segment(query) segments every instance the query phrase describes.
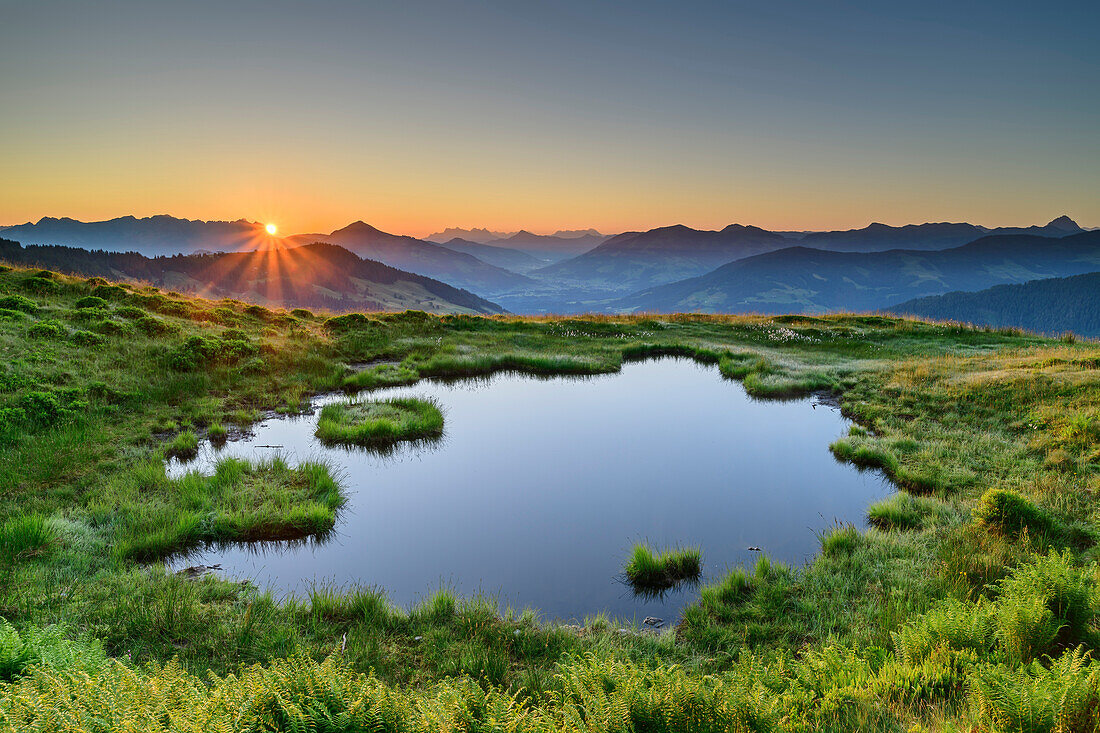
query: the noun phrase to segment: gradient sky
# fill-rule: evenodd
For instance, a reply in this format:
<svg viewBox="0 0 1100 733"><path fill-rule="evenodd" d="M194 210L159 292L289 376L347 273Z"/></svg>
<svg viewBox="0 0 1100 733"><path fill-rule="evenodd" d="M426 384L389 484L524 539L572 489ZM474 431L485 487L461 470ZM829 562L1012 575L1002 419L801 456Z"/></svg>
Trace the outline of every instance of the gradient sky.
<svg viewBox="0 0 1100 733"><path fill-rule="evenodd" d="M1100 3L1086 2L581 2L77 2L0 2L0 223L14 224L48 215L92 219L165 213L192 218L275 221L283 232L328 230L361 218L389 231L423 235L449 225L538 230L587 227L616 231L677 223L713 229L735 221L780 229L851 228L871 222L969 221L989 225L1026 225L1067 213L1086 226L1100 226Z"/></svg>

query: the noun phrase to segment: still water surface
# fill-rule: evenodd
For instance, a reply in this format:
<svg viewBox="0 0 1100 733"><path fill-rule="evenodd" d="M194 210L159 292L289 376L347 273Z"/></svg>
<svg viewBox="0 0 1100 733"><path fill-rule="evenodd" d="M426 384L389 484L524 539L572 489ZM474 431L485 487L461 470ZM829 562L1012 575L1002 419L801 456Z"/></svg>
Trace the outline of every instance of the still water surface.
<svg viewBox="0 0 1100 733"><path fill-rule="evenodd" d="M174 563L178 566L220 563L223 576L250 580L280 593L304 593L313 583L358 584L383 587L392 603L406 607L445 586L462 595L490 594L504 607L533 607L550 619L578 619L602 611L626 621L657 615L671 622L696 594L689 588L656 600L637 599L621 581L622 567L635 541L647 540L656 546L699 546L703 551L704 581L758 556L747 547L760 547L775 560L800 563L820 549L816 533L840 520L863 526L867 505L892 491L881 477L835 461L827 445L846 432L848 423L836 409L809 399L785 402L753 400L738 382L724 380L715 368L679 358L625 364L620 375L542 379L513 373L457 382L423 381L411 387L376 390L370 397L433 396L445 409L445 437L435 445L403 445L387 457L365 450L323 447L313 436L318 414L270 419L255 426L253 434L218 451L204 444L196 461L168 466L172 475L197 468L206 471L220 456L263 457L277 451L290 461L319 458L330 462L342 477L349 499L331 539L321 545L254 544L248 547L211 548ZM318 405L347 398L327 395L314 401Z"/></svg>

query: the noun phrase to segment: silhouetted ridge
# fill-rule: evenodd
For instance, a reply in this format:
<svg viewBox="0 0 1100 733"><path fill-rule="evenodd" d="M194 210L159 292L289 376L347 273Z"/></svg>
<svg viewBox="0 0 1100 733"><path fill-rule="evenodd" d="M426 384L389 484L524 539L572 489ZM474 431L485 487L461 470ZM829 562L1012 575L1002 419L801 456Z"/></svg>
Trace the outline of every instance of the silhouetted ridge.
<svg viewBox="0 0 1100 733"><path fill-rule="evenodd" d="M441 312L503 313L498 305L442 282L358 257L342 247L325 243L315 243L278 251L161 256L152 259L135 252L120 253L47 245L22 246L17 242L0 238L0 259L16 264L85 275L147 282L210 298L230 297L273 305L326 309L331 311L416 309Z"/></svg>

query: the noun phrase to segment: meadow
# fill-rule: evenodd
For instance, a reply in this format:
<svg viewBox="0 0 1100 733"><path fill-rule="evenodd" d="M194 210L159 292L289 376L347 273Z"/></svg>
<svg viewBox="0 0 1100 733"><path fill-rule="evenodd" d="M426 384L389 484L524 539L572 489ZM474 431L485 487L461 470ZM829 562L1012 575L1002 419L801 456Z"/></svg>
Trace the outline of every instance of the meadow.
<svg viewBox="0 0 1100 733"><path fill-rule="evenodd" d="M870 315L797 316L439 317L413 311L339 316L185 297L158 289L18 268L0 270L0 730L524 730L969 730L1100 731L1096 494L1100 489L1100 345L1074 339ZM491 598L458 598L444 589L413 608L394 608L382 589L317 586L304 598L279 598L238 582L169 572L161 560L209 542L320 538L335 525L343 502L339 479L324 464L222 462L213 474L168 478L163 460L194 451L200 439L225 440L270 412L300 412L313 394L513 370L546 375L616 372L626 360L679 355L713 365L759 399L788 399L819 391L833 396L855 423L831 448L838 459L889 475L899 493L867 509L871 530L840 526L821 536L822 552L805 567L788 567L764 557L701 589L679 625L656 632L632 629L600 615L573 626L546 622L532 608L499 612Z"/></svg>

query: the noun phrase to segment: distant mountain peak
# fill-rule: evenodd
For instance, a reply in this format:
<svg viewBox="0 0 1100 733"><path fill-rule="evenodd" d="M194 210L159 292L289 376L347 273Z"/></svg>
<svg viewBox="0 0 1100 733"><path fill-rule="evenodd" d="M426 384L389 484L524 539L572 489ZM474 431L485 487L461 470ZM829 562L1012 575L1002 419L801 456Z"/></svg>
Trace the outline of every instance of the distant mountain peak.
<svg viewBox="0 0 1100 733"><path fill-rule="evenodd" d="M1070 232L1079 232L1083 230L1076 222L1066 215L1061 215L1048 223L1046 226Z"/></svg>
<svg viewBox="0 0 1100 733"><path fill-rule="evenodd" d="M573 239L585 237L603 237L602 233L592 227L588 229L579 230L559 230L550 236L567 239Z"/></svg>
<svg viewBox="0 0 1100 733"><path fill-rule="evenodd" d="M381 235L382 231L360 219L342 228L331 233L334 235L338 233L377 233Z"/></svg>

